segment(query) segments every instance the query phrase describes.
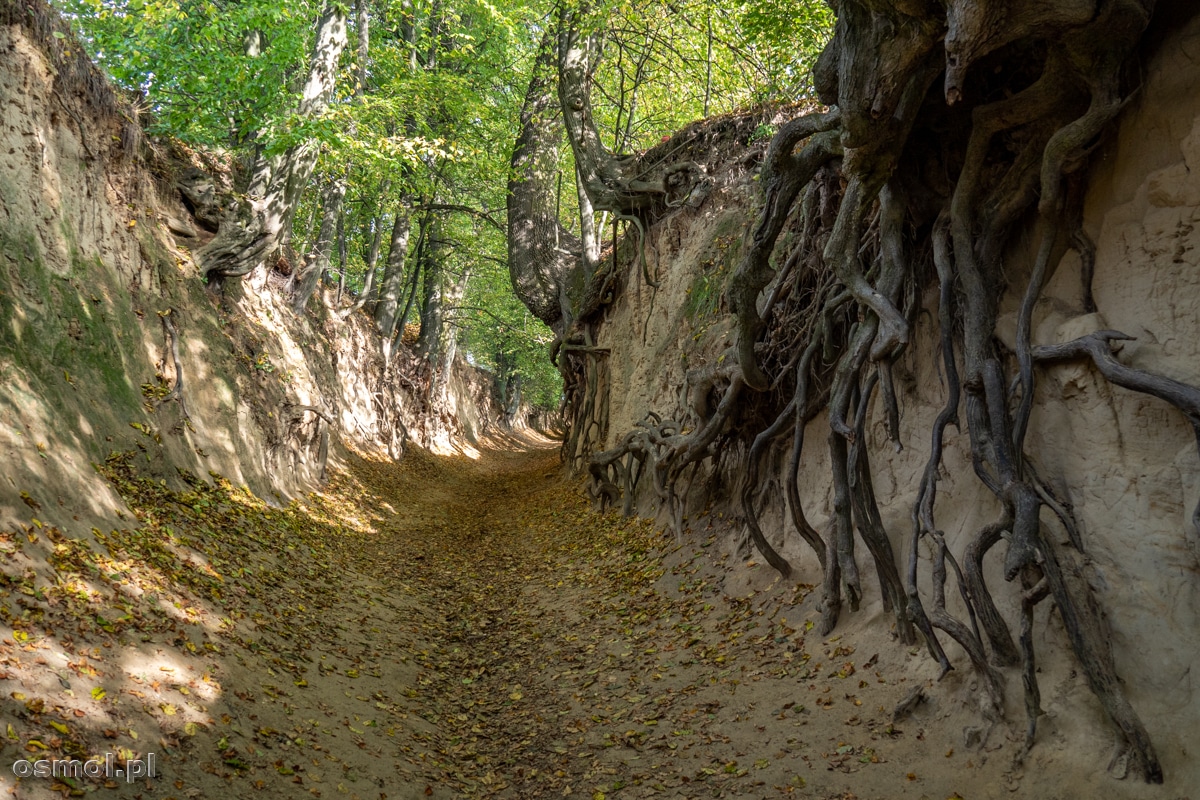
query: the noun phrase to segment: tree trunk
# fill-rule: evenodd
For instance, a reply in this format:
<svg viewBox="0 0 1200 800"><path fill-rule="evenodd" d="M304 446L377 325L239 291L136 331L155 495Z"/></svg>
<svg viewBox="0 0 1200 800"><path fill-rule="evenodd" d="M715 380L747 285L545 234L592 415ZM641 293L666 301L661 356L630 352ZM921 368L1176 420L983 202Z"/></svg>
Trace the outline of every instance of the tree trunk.
<svg viewBox="0 0 1200 800"><path fill-rule="evenodd" d="M367 85L367 71L369 52L369 0L356 0L356 23L357 35L355 85L353 94L357 97L365 93Z"/></svg>
<svg viewBox="0 0 1200 800"><path fill-rule="evenodd" d="M583 10L574 14L565 8L560 11L558 30L558 94L568 140L572 148L580 179L596 210L628 215L650 208L667 194L666 177L672 170L671 166L645 170L637 157L615 155L605 147L596 128L591 108L591 76L596 62L595 41L579 31L578 22ZM632 105L636 104L636 85ZM629 113L631 118L635 110L631 106Z"/></svg>
<svg viewBox="0 0 1200 800"><path fill-rule="evenodd" d="M380 288L379 299L375 311L375 319L387 351L397 323L397 311L404 284L403 275L411 229L411 219L407 207L402 205L397 208L395 220L390 238L389 251Z"/></svg>
<svg viewBox="0 0 1200 800"><path fill-rule="evenodd" d="M592 40L580 32L577 26L577 17L564 7L560 14L558 41L559 98L568 139L575 158L579 177L596 210L624 212L630 209L617 196L625 182L619 163L603 144L593 119L590 100L590 76L593 65Z"/></svg>
<svg viewBox="0 0 1200 800"><path fill-rule="evenodd" d="M345 288L347 265L347 245L345 231L345 215L344 210L338 215L337 232L338 266L338 275L336 305L340 306Z"/></svg>
<svg viewBox="0 0 1200 800"><path fill-rule="evenodd" d="M449 328L446 322L465 294L470 275L470 267L466 267L454 282L444 289L441 305L442 326L438 336L438 349L430 360L437 370L436 396L444 400L447 396L455 358L457 354L458 342L454 330Z"/></svg>
<svg viewBox="0 0 1200 800"><path fill-rule="evenodd" d="M589 281L599 265L601 252L601 236L603 231L598 229L595 217L595 211L591 201L577 172L576 185L581 227L582 257L582 264L584 271L585 281ZM606 213L601 220L601 229Z"/></svg>
<svg viewBox="0 0 1200 800"><path fill-rule="evenodd" d="M344 205L351 165L347 164L324 198L321 234L313 259L308 262L306 274L299 276L300 288L293 300L293 306L297 313L301 312L327 272L332 258L332 243L326 238L327 228L332 218L337 226L336 241L339 248L340 269L339 273L337 303L340 306L345 281L344 224ZM355 83L352 93L352 101L358 102L365 92L367 75L366 71L369 43L369 20L366 0L358 0L356 7L356 25L357 43L356 50ZM358 130L356 120L352 119L349 125L349 135L354 136Z"/></svg>
<svg viewBox="0 0 1200 800"><path fill-rule="evenodd" d="M440 226L435 216L429 222L422 256L423 290L423 301L421 307L421 328L417 344L417 351L427 360L437 366L444 344L443 338L446 321L446 310L443 296L445 267L442 256L443 244L440 238Z"/></svg>
<svg viewBox="0 0 1200 800"><path fill-rule="evenodd" d="M423 256L426 238L426 230L428 226L428 217L422 221L416 256L414 260L414 268L408 282L409 283L407 299L398 319L396 325L397 330L393 340L393 347L395 340L401 339L414 305L421 278L424 261Z"/></svg>
<svg viewBox="0 0 1200 800"><path fill-rule="evenodd" d="M339 319L345 319L369 303L374 301L376 292L376 273L382 241L382 219L376 214L371 221L371 242L365 257L365 267L363 287L356 300L339 314ZM380 195L386 195L391 182L385 179L380 186Z"/></svg>
<svg viewBox="0 0 1200 800"><path fill-rule="evenodd" d="M508 187L508 249L510 276L515 294L534 315L561 334L564 328L563 290L572 271L581 263L582 243L561 225L557 217L555 180L558 173L558 154L562 133L562 123L553 82L554 34L549 30L542 42L521 113L521 126L511 161L511 176Z"/></svg>
<svg viewBox="0 0 1200 800"><path fill-rule="evenodd" d="M210 284L217 284L224 279L244 276L266 261L286 239L298 201L309 182L318 154L316 142L307 139L278 154L268 157L260 150L251 171L251 179L244 198L226 215L215 238L196 254ZM320 115L327 106L336 84L338 59L347 42L346 15L341 3L328 2L318 23L308 76L297 112L300 117L307 119Z"/></svg>
<svg viewBox="0 0 1200 800"><path fill-rule="evenodd" d="M319 285L322 277L330 267L337 238L337 231L347 187L345 173L332 179L323 196L321 227L313 250L297 277L297 287L293 300L293 309L298 313L302 312Z"/></svg>

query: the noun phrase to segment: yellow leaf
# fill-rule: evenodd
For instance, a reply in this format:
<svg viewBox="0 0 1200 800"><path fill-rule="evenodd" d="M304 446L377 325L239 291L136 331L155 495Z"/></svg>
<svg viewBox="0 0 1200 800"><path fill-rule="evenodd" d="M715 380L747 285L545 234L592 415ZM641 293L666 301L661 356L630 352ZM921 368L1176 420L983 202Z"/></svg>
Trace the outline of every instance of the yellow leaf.
<svg viewBox="0 0 1200 800"><path fill-rule="evenodd" d="M187 722L184 727L184 733L188 736L194 736L198 733L199 727L196 722Z"/></svg>
<svg viewBox="0 0 1200 800"><path fill-rule="evenodd" d="M106 695L106 690L101 687L96 687L91 690L90 694L95 701L100 701L104 699Z"/></svg>
<svg viewBox="0 0 1200 800"><path fill-rule="evenodd" d="M17 701L22 701L26 699L25 693L13 691L10 696Z"/></svg>
<svg viewBox="0 0 1200 800"><path fill-rule="evenodd" d="M164 714L168 716L174 716L176 713L176 707L173 705L168 703L164 703L159 705Z"/></svg>
<svg viewBox="0 0 1200 800"><path fill-rule="evenodd" d="M60 733L65 735L69 733L68 727L64 724L60 722L51 720L49 724L52 728Z"/></svg>
<svg viewBox="0 0 1200 800"><path fill-rule="evenodd" d="M13 637L14 641L21 643L27 642L30 638L26 632L19 630L13 631ZM21 698L15 698L18 699L23 699Z"/></svg>
<svg viewBox="0 0 1200 800"><path fill-rule="evenodd" d="M46 745L39 740L35 739L31 739L25 746L25 749L30 752L34 752L47 749Z"/></svg>
<svg viewBox="0 0 1200 800"><path fill-rule="evenodd" d="M6 733L8 738L11 740L18 740L19 738L16 732L11 723L7 724L7 729Z"/></svg>

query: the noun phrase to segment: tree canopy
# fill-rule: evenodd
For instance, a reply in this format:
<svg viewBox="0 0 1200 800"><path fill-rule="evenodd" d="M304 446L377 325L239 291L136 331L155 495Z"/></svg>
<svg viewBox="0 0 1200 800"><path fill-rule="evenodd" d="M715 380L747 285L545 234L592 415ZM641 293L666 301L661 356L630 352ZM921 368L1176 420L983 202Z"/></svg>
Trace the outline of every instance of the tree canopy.
<svg viewBox="0 0 1200 800"><path fill-rule="evenodd" d="M338 286L345 305L374 307L384 297L387 313L375 313L385 340L397 339L405 323L422 323L424 352L436 361L452 342L538 405L557 406L561 386L545 352L554 335L522 306L510 289L503 223L510 156L537 48L546 30L555 24L557 7L539 0L493 3L486 0L359 0L358 4L305 0L284 4L268 0L56 0L114 83L137 96L149 134L227 152L244 167L239 190L255 184L255 166L276 159L275 184L303 184L280 219L284 229L259 250L282 246L296 270ZM784 8L766 0L606 0L576 9L599 53L593 78L596 122L608 147L617 152L641 151L693 120L767 101L803 99L809 92L811 65L831 30L832 15L820 1ZM336 78L318 114L305 110L304 95L321 19L341 14L349 43L338 47ZM563 140L558 213L567 228L579 229L572 155ZM301 144L316 149L315 166L278 175Z"/></svg>

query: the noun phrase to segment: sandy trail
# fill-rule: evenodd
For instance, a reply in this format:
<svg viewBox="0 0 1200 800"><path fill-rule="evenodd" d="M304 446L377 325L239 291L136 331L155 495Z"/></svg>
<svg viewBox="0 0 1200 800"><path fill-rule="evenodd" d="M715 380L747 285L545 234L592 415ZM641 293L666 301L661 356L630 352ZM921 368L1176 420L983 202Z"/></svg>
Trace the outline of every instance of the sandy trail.
<svg viewBox="0 0 1200 800"><path fill-rule="evenodd" d="M379 596L389 598L403 620L391 623L378 650L412 654L410 683L401 691L413 733L378 745L385 779L380 791L390 797L766 797L770 796L893 797L926 795L910 765L893 762L888 750L906 734L889 717L897 695L911 691L904 677L894 686L861 665L871 659L837 637L805 650L803 620L788 621L778 591L765 595L748 585L740 598L721 590L722 559L709 557L715 536L682 550L646 522L592 514L577 485L562 481L554 448L485 451L481 459L437 459L419 453L400 466L357 461L350 473L386 512L357 556L356 573L373 576ZM757 578L771 586L773 574L764 567ZM853 779L866 769L878 772L867 781Z"/></svg>
<svg viewBox="0 0 1200 800"><path fill-rule="evenodd" d="M110 555L56 555L53 533L4 539L7 621L0 629L0 707L5 717L0 795L35 798L90 794L143 798L308 797L378 800L433 797L584 798L818 797L823 798L1084 797L1095 791L1086 778L1062 770L1052 743L1035 752L1022 772L1010 763L1021 732L1001 725L988 733L970 706L970 674L954 672L908 718L893 723L892 709L937 674L930 658L892 643L883 615L862 612L842 632L822 641L810 631L811 587L781 588L770 570L722 553L721 520L694 519L687 544L675 544L648 522L592 513L578 485L563 479L550 442L510 439L467 459L412 452L399 465L352 456L323 491L280 511L225 485L169 490L117 462L112 476L141 525L106 538ZM161 778L128 785L12 778L6 767L17 759L120 751L130 757L156 751ZM1138 787L1100 777L1107 797L1142 796ZM86 583L94 594L72 600L64 588Z"/></svg>

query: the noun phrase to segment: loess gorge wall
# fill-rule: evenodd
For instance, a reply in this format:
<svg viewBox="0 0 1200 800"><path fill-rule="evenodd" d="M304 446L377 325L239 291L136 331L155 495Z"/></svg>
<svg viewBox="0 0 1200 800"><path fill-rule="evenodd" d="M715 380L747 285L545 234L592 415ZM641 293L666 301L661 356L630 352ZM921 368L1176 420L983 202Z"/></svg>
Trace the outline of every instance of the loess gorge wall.
<svg viewBox="0 0 1200 800"><path fill-rule="evenodd" d="M218 298L205 287L190 254L208 235L182 202L173 180L190 166L145 140L125 104L103 81L58 17L41 4L6 4L0 11L0 476L0 529L14 529L36 518L76 536L114 525L124 506L91 466L114 451L143 450L145 467L168 481L179 481L177 467L203 476L213 470L267 498L282 499L314 486L346 446L397 457L407 442L443 449L466 443L500 420L489 374L457 361L445 391L431 395L428 369L404 346L385 372L373 323L361 312L340 323L325 296L314 314L294 315L274 276L252 275L243 286ZM178 351L183 403L170 397L178 384L173 349Z"/></svg>
<svg viewBox="0 0 1200 800"><path fill-rule="evenodd" d="M1190 519L1200 495L1196 436L1181 413L1154 398L1113 387L1087 362L1038 368L1036 404L1029 435L1046 478L1075 507L1086 551L1086 573L1107 615L1117 669L1162 758L1168 785L1157 790L1123 786L1155 797L1200 784L1194 736L1200 729L1200 538ZM1118 354L1126 364L1200 385L1200 93L1200 16L1167 33L1148 64L1142 88L1121 114L1116 134L1093 156L1084 225L1097 246L1093 291L1099 314L1083 314L1078 256L1071 252L1059 264L1034 314L1034 344L1052 344L1110 327L1137 337ZM608 350L595 417L596 451L612 447L649 412L695 425L686 403L687 370L721 359L734 339L733 325L720 296L755 218L759 193L751 157L715 177L716 187L698 209L683 209L652 227L647 248L661 288L648 287L630 267L625 288L604 316L595 345ZM895 367L903 449L897 453L888 437L879 399L870 414L870 455L876 492L894 552L903 553L911 527L911 509L930 450L929 432L946 399L933 314L922 312L906 354ZM1047 603L1037 609L1035 632L1046 718L1030 760L1077 767L1059 775L1094 772L1108 762L1113 743L1106 719L1075 666L1061 623ZM965 429L949 429L936 507L951 550L959 555L978 529L998 518L1000 506L973 474ZM726 577L726 592L769 587L777 575L746 547L733 498L741 475L721 467L690 482L687 510L693 531L713 526L717 514L732 520L723 539L725 552L738 564ZM827 417L820 416L809 424L800 479L803 505L817 531L828 532L832 513ZM768 537L792 564L800 583L820 584L821 568L788 519L779 491L761 515ZM859 544L866 596L860 612L844 613L838 629L887 638L891 616L883 613L870 559ZM1010 626L1020 619L1019 586L1004 585L1000 547L986 561L986 577ZM1006 670L1008 720L1022 720L1019 669ZM1016 330L1019 288L1003 298L1001 334ZM661 510L649 480L640 482L637 512L652 515ZM1123 796L1110 780L1090 790L1068 796ZM934 666L925 652L894 665L903 670ZM766 476L783 481L783 459L777 451ZM951 646L956 672L971 672L963 652ZM937 309L935 286L922 300L924 309ZM1016 252L1009 264L1030 264L1033 253ZM1028 273L1010 275L1010 286L1024 287ZM815 619L818 590L803 607ZM766 419L747 424L756 433L772 421ZM1032 235L1018 247L1032 248Z"/></svg>

